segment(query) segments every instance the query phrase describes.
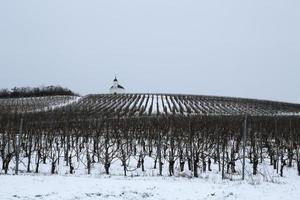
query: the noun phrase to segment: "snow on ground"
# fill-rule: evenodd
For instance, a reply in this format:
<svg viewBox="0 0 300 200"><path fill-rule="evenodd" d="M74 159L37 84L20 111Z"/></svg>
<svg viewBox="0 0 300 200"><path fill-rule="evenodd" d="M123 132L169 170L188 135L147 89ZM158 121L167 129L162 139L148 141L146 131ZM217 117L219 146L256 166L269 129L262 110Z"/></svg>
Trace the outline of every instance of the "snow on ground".
<svg viewBox="0 0 300 200"><path fill-rule="evenodd" d="M71 104L78 103L80 99L81 101L82 97L78 96L76 96L71 99L62 103L56 104L58 105L53 105L50 107L52 111L54 109L63 107Z"/></svg>
<svg viewBox="0 0 300 200"><path fill-rule="evenodd" d="M231 177L233 181L228 179L222 180L220 172L216 170L200 174L200 178L176 177L170 177L166 175L160 177L155 174L156 172L149 169L147 173L137 176L135 172L129 173L128 177L116 174L109 176L105 175L98 170L94 170L92 175L77 174L73 175L60 173L59 175L47 175L47 173L33 174L35 173L24 173L21 175L0 175L0 200L15 200L19 199L32 200L55 200L59 199L66 200L76 199L81 200L108 199L117 200L115 199L134 200L142 199L155 200L185 200L210 199L216 200L227 199L260 200L258 199L277 200L288 200L299 199L300 195L300 178L297 174L295 168L286 168L284 177L279 177L275 171L269 171L269 178L260 175L252 176L248 171L245 182L238 178ZM45 169L49 167L45 166Z"/></svg>
<svg viewBox="0 0 300 200"><path fill-rule="evenodd" d="M138 199L161 200L174 200L178 199L182 200L213 199L257 199L270 199L274 200L279 199L284 200L299 199L300 193L299 187L300 180L287 184L281 183L265 183L257 185L239 181L219 180L208 180L204 178L193 179L185 178L159 177L144 177L92 176L78 177L54 175L55 176L45 176L23 175L15 176L9 175L7 176L1 176L0 189L0 199L37 199L54 200L61 199L65 200L78 199L86 199L90 200L97 199L122 199L131 200Z"/></svg>

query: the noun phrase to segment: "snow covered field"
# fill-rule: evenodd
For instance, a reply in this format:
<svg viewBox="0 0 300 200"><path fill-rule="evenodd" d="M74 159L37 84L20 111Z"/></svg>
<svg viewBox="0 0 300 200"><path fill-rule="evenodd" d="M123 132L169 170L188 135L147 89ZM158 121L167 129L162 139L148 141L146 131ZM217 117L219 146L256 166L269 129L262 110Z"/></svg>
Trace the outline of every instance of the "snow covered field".
<svg viewBox="0 0 300 200"><path fill-rule="evenodd" d="M300 195L300 177L296 175L295 169L287 169L285 177L280 177L271 174L273 183L265 180L259 175L255 177L248 175L246 181L237 180L233 181L227 180L221 180L220 175L215 172L210 172L203 174L198 178L174 177L169 177L165 176L161 177L153 176L126 177L115 175L111 176L101 175L37 175L33 174L17 175L0 175L0 200L10 199L14 200L19 199L32 200L30 199L38 200L42 199L47 200L56 200L61 199L65 200L78 199L90 200L97 199L122 199L131 200L138 199L161 200L173 200L178 199L182 200L213 199L253 199L288 200L299 199Z"/></svg>

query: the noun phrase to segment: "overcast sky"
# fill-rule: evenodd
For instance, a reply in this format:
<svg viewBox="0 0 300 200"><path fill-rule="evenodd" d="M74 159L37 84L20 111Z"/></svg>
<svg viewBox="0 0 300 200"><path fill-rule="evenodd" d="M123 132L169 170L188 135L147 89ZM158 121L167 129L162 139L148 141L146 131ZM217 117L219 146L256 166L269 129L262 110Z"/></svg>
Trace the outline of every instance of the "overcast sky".
<svg viewBox="0 0 300 200"><path fill-rule="evenodd" d="M246 97L294 102L300 103L300 0L212 0L206 1L194 0L48 0L0 0L0 88L10 88L18 86L63 85L81 94L96 93L107 93L115 74L129 93L137 92L176 93L214 95Z"/></svg>

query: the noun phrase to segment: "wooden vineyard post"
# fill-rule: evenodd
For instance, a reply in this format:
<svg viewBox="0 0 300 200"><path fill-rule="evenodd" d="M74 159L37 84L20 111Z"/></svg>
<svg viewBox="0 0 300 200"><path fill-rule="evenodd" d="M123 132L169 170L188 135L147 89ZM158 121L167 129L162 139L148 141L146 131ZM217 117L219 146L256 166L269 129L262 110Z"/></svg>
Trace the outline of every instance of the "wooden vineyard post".
<svg viewBox="0 0 300 200"><path fill-rule="evenodd" d="M21 118L19 133L16 134L15 143L16 143L15 146L16 149L15 150L16 162L15 173L17 176L19 169L19 161L20 145L20 138L22 134L23 118Z"/></svg>
<svg viewBox="0 0 300 200"><path fill-rule="evenodd" d="M247 128L247 113L245 116L244 123L243 138L243 156L242 171L242 180L246 179L245 178L245 154L246 144Z"/></svg>

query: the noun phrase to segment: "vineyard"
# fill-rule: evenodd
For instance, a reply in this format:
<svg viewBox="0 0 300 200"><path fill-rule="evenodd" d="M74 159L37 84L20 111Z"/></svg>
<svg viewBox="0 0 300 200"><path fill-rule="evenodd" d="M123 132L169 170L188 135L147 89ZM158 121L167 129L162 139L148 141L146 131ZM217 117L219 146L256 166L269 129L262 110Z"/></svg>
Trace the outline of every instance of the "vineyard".
<svg viewBox="0 0 300 200"><path fill-rule="evenodd" d="M185 95L150 94L135 94L113 95L104 94L102 95L88 95L83 97L73 96L61 96L39 97L0 99L0 110L3 112L16 112L20 113L50 111L63 111L70 110L78 112L85 111L92 115L99 115L107 117L135 117L158 116L162 116L166 117L172 115L189 116L202 115L200 116L232 115L240 115L249 114L255 116L277 116L300 115L300 105L280 102L238 98L218 97L207 96Z"/></svg>
<svg viewBox="0 0 300 200"><path fill-rule="evenodd" d="M147 171L149 168L157 170L157 175L163 175L176 176L188 171L190 176L198 177L199 173L211 171L214 165L220 173L223 179L234 176L243 178L241 162L247 162L251 167L251 173L255 175L263 173L260 169L263 163L268 163L277 174L284 177L284 169L294 167L298 170L296 175L300 175L300 104L295 104L261 100L223 97L188 95L156 94L128 94L116 95L103 94L99 95L75 96L54 96L0 99L0 161L2 173L39 173L41 165L50 164L49 174L60 173L61 166L67 167L70 174L76 173L79 165L90 175L95 170L96 166L103 167L105 174L114 173L111 168L111 163L118 162L122 168L124 175L135 170ZM145 167L146 160L152 163L150 167Z"/></svg>

